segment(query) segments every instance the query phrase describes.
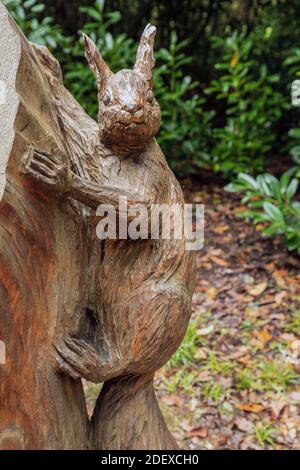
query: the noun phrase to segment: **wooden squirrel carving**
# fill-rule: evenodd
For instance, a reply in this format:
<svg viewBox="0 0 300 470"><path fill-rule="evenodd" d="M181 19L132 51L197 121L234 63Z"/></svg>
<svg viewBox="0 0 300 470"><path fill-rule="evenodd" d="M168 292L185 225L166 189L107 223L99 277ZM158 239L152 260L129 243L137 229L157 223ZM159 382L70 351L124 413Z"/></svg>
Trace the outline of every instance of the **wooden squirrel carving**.
<svg viewBox="0 0 300 470"><path fill-rule="evenodd" d="M77 380L83 378L96 383L104 382L92 420L92 447L104 449L175 449L177 445L167 429L157 403L153 387L153 374L168 361L181 343L189 322L195 277L195 253L186 249L186 239L175 239L173 230L171 239L108 239L101 241L92 236L91 253L97 252L97 267L91 272L87 308L94 313L93 325L83 338L74 331L67 335L59 334L55 345L57 370ZM115 74L108 67L94 43L86 35L83 40L88 62L97 80L99 106L98 127L90 136L90 152L94 157L89 160L86 149L84 165L92 167L89 172L77 170L81 164L67 163L57 155L48 153L43 149L35 149L26 161L26 175L55 197L74 199L91 209L93 214L100 204L108 204L114 207L118 216L120 197L126 197L129 208L137 204L144 204L150 217L154 204L178 205L182 215L184 203L182 191L155 139L160 123L160 109L152 90L152 74L155 63L153 51L155 27L148 25L142 36L133 70L123 70ZM61 104L63 100L59 91L61 79L55 60L44 48L35 47L40 59L46 63L49 70L49 79L56 87L57 110L62 127L66 125L68 112ZM76 112L69 111L69 125L72 129L72 119L76 120ZM67 142L70 154L79 141L77 137L75 144ZM76 126L84 125L84 119L77 118ZM173 217L172 226L177 222Z"/></svg>

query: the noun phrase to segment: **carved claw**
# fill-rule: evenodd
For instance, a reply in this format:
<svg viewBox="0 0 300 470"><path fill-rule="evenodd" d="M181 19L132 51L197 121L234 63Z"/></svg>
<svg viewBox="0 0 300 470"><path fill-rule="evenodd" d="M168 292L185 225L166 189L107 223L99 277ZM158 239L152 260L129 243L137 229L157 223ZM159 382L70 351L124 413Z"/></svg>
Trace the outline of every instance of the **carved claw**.
<svg viewBox="0 0 300 470"><path fill-rule="evenodd" d="M24 169L25 173L29 175L52 190L58 192L64 193L70 190L72 183L72 171L61 161L57 161L52 156L41 150L34 150L29 159L25 162Z"/></svg>
<svg viewBox="0 0 300 470"><path fill-rule="evenodd" d="M81 340L71 337L66 337L59 344L55 344L54 347L56 351L56 367L58 372L66 374L76 380L83 378L96 383L101 382L98 378L99 369L102 369L103 365L100 358L99 353L96 352L93 347L83 340Z"/></svg>

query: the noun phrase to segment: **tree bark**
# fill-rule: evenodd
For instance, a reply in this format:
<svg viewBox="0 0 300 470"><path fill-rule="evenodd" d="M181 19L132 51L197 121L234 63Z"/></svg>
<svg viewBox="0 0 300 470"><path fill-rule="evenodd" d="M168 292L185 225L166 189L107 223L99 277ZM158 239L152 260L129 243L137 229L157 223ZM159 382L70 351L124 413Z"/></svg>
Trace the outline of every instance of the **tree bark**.
<svg viewBox="0 0 300 470"><path fill-rule="evenodd" d="M49 193L44 192L22 172L23 161L34 147L60 152L66 156L64 139L53 102L51 89L40 61L33 46L29 44L0 2L0 78L5 84L6 94L4 104L0 105L0 267L0 338L6 345L6 365L0 365L0 449L82 449L88 446L86 435L88 423L82 384L56 373L52 346L58 336L78 329L81 313L86 303L82 286L86 284L88 251L86 240L86 226L81 208L65 200L59 201Z"/></svg>

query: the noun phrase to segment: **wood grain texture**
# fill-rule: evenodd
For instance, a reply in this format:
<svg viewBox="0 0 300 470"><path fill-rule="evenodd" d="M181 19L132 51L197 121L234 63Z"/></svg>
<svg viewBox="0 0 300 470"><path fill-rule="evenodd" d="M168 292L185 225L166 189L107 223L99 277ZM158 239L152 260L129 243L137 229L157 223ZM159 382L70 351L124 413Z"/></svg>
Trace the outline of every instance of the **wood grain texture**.
<svg viewBox="0 0 300 470"><path fill-rule="evenodd" d="M2 44L12 38L11 55L15 62L15 70L7 58L0 63L0 78L8 74L12 97L15 101L15 112L10 118L10 131L1 128L6 147L1 159L6 178L0 208L0 338L7 343L8 364L0 367L0 448L175 449L176 445L165 424L159 409L153 388L153 376L156 370L165 364L180 345L188 324L195 279L195 253L186 250L186 239L97 240L95 226L95 209L102 203L111 204L119 213L119 195L127 197L129 207L142 202L151 216L153 204L175 204L183 211L184 201L182 191L155 139L160 123L160 109L152 93L153 51L155 28L148 24L142 36L134 69L113 74L90 39L85 37L83 41L88 61L97 79L99 104L99 125L88 116L64 87L59 64L46 48L29 44L8 16L4 8L0 6L1 36ZM91 423L87 419L80 378L104 383Z"/></svg>
<svg viewBox="0 0 300 470"><path fill-rule="evenodd" d="M87 249L84 220L79 210L71 205L69 201L60 201L47 194L22 172L22 161L31 151L32 146L41 146L51 152L56 151L63 152L63 138L51 97L51 91L40 63L33 49L9 17L4 7L0 3L0 39L1 51L9 50L9 54L1 52L0 79L6 81L9 92L6 104L1 106L1 164L5 172L0 205L0 335L6 345L7 365L0 365L0 449L87 448L86 429L87 419L82 386L67 377L59 377L54 369L55 359L52 345L57 335L77 331L81 314L85 305L85 294L80 287L85 284ZM81 252L80 258L74 257L74 252Z"/></svg>

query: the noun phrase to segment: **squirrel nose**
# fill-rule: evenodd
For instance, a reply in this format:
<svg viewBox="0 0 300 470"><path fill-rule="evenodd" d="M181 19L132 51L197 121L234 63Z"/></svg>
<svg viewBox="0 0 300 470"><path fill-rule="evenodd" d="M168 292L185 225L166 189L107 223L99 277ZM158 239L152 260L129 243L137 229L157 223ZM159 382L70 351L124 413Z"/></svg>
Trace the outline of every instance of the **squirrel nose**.
<svg viewBox="0 0 300 470"><path fill-rule="evenodd" d="M144 119L144 110L142 109L140 109L134 113L134 121L138 123L142 122Z"/></svg>
<svg viewBox="0 0 300 470"><path fill-rule="evenodd" d="M124 109L128 112L132 114L134 114L138 112L142 109L142 105L139 103L129 103L125 105Z"/></svg>

